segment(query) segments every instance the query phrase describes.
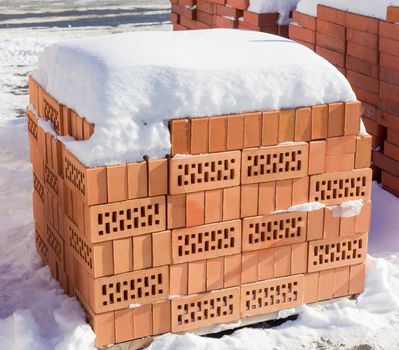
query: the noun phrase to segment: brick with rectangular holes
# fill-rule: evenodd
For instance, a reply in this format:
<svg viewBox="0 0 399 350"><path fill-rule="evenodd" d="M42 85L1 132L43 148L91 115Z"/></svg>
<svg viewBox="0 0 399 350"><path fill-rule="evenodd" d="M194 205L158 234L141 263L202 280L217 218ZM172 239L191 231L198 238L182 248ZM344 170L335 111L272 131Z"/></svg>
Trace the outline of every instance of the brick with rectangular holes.
<svg viewBox="0 0 399 350"><path fill-rule="evenodd" d="M240 299L240 291L238 286L232 288L187 296L177 299L171 300L171 309L172 319L171 326L172 332L180 332L210 326L214 324L225 323L231 322L240 319L240 313L239 309Z"/></svg>
<svg viewBox="0 0 399 350"><path fill-rule="evenodd" d="M207 190L236 186L240 184L240 161L241 151L231 151L229 152L217 153L213 154L189 156L182 158L176 157L170 160L169 173L169 185L170 194L186 193Z"/></svg>
<svg viewBox="0 0 399 350"><path fill-rule="evenodd" d="M162 231L166 229L166 211L165 196L159 196L132 200L116 203L93 206L88 208L88 214L89 218L86 223L86 234L90 235L91 242L97 242L139 235L147 233Z"/></svg>
<svg viewBox="0 0 399 350"><path fill-rule="evenodd" d="M263 147L254 149L243 150L242 155L242 183L246 184L297 178L303 177L307 175L308 161L308 143L297 143L295 144L291 144L267 147Z"/></svg>
<svg viewBox="0 0 399 350"><path fill-rule="evenodd" d="M300 274L291 276L261 281L249 284L245 284L241 286L241 313L242 317L245 317L269 313L298 306L303 303L304 281L304 275Z"/></svg>
<svg viewBox="0 0 399 350"><path fill-rule="evenodd" d="M242 248L243 251L247 251L256 250L302 242L306 241L307 217L307 212L285 212L287 213L282 213L246 218L243 219Z"/></svg>
<svg viewBox="0 0 399 350"><path fill-rule="evenodd" d="M94 312L99 313L126 308L131 304L148 304L153 302L167 299L169 294L169 266L163 266L161 267L153 268L124 273L107 277L103 277L93 280L89 280L89 284L93 285L89 300Z"/></svg>
<svg viewBox="0 0 399 350"><path fill-rule="evenodd" d="M318 201L328 205L332 205L341 203L345 201L359 199L369 200L371 193L371 186L372 170L368 168L356 169L351 171L323 174L311 176L310 185L310 201Z"/></svg>
<svg viewBox="0 0 399 350"><path fill-rule="evenodd" d="M226 222L197 226L189 228L178 229L172 230L172 259L174 264L212 258L240 253L241 249L241 220L235 220Z"/></svg>
<svg viewBox="0 0 399 350"><path fill-rule="evenodd" d="M309 242L308 259L308 272L312 272L341 267L344 266L363 263L367 259L368 233L366 233L349 236L328 238L326 239L311 241Z"/></svg>

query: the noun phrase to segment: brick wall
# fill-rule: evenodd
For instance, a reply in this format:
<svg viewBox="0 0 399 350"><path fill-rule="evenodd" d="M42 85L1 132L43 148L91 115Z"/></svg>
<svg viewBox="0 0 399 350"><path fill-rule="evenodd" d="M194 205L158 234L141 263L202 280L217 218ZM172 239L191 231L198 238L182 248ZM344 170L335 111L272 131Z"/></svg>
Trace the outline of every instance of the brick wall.
<svg viewBox="0 0 399 350"><path fill-rule="evenodd" d="M359 100L363 102L362 118L368 133L372 135L374 177L382 181L383 187L399 196L399 65L399 26L398 8L392 7L387 7L387 21L351 13L318 4L317 17L310 16L294 11L293 21L289 29L290 37L312 49L335 65L347 78L351 84Z"/></svg>
<svg viewBox="0 0 399 350"><path fill-rule="evenodd" d="M280 35L286 37L288 36L288 25L278 25L279 13L273 13L259 14L248 11L249 5L249 0L171 0L172 9L171 18L174 30L200 29L221 28L235 28L265 32Z"/></svg>
<svg viewBox="0 0 399 350"><path fill-rule="evenodd" d="M348 102L294 109L192 119L186 118L170 120L172 152L169 158L93 168L88 168L65 149L60 141L39 126L37 116L28 110L29 136L34 179L33 197L37 250L67 293L79 299L97 336L96 345L101 346L169 332L182 332L293 307L303 304L360 293L363 289L371 204L370 136L359 136L360 102ZM86 139L96 130L94 126L65 106L60 105L30 78L31 102L41 117L52 121L58 135L69 135L77 139ZM363 199L365 203L360 213L353 217L335 217L331 206L353 199ZM315 201L323 202L327 207L312 211L284 211L290 206ZM172 157L181 153L191 155L186 157Z"/></svg>

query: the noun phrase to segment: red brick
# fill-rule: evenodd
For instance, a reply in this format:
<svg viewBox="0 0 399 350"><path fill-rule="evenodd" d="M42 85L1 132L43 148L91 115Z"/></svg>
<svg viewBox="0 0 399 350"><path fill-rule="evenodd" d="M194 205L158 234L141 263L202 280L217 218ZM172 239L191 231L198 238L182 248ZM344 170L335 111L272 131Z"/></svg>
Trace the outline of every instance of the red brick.
<svg viewBox="0 0 399 350"><path fill-rule="evenodd" d="M215 17L212 15L202 11L196 10L196 20L212 27L213 26L215 25Z"/></svg>
<svg viewBox="0 0 399 350"><path fill-rule="evenodd" d="M203 154L208 153L209 147L209 118L193 118L191 121L191 154Z"/></svg>
<svg viewBox="0 0 399 350"><path fill-rule="evenodd" d="M328 105L316 105L312 107L312 140L319 139L323 139L327 138L328 128Z"/></svg>
<svg viewBox="0 0 399 350"><path fill-rule="evenodd" d="M125 163L121 165L107 166L107 179L108 201L109 203L113 202L117 202L127 200L127 168Z"/></svg>
<svg viewBox="0 0 399 350"><path fill-rule="evenodd" d="M229 116L227 120L227 150L240 150L244 148L244 115L235 115L233 116Z"/></svg>
<svg viewBox="0 0 399 350"><path fill-rule="evenodd" d="M322 47L344 54L346 53L346 41L343 39L339 39L336 37L329 35L316 32L316 45Z"/></svg>
<svg viewBox="0 0 399 350"><path fill-rule="evenodd" d="M296 110L295 123L295 141L310 141L311 137L311 108L301 108Z"/></svg>
<svg viewBox="0 0 399 350"><path fill-rule="evenodd" d="M238 23L237 20L232 20L225 17L219 16L215 16L215 24L217 28L224 28L233 29L238 27Z"/></svg>
<svg viewBox="0 0 399 350"><path fill-rule="evenodd" d="M249 5L249 0L226 0L226 4L231 7L234 8L241 9L239 10L244 10L248 9Z"/></svg>
<svg viewBox="0 0 399 350"><path fill-rule="evenodd" d="M258 26L262 26L273 25L277 23L278 18L278 14L276 13L265 13L261 14L255 13L248 11L244 11L244 22Z"/></svg>
<svg viewBox="0 0 399 350"><path fill-rule="evenodd" d="M295 24L291 23L289 26L289 37L294 40L300 40L309 43L314 44L316 41L316 32L312 30L299 26Z"/></svg>
<svg viewBox="0 0 399 350"><path fill-rule="evenodd" d="M128 199L142 198L147 196L148 192L148 188L147 164L148 163L144 162L139 163L127 163L127 177L128 195Z"/></svg>
<svg viewBox="0 0 399 350"><path fill-rule="evenodd" d="M326 6L318 4L317 7L317 18L321 20L323 20L345 26L345 18L346 12L341 10Z"/></svg>
<svg viewBox="0 0 399 350"><path fill-rule="evenodd" d="M372 140L371 136L367 136L361 137L357 137L356 145L355 164L355 168L357 169L362 168L369 167L371 162L371 154Z"/></svg>
<svg viewBox="0 0 399 350"><path fill-rule="evenodd" d="M345 67L345 54L335 51L329 49L324 47L318 46L316 46L316 53L318 54L327 60L334 65L341 67Z"/></svg>
<svg viewBox="0 0 399 350"><path fill-rule="evenodd" d="M172 150L172 155L179 154L190 154L190 119L176 119L170 121L171 140Z"/></svg>
<svg viewBox="0 0 399 350"><path fill-rule="evenodd" d="M279 140L279 112L277 111L272 111L268 112L263 112L262 131L262 146L267 146L274 145L278 144Z"/></svg>
<svg viewBox="0 0 399 350"><path fill-rule="evenodd" d="M377 76L382 82L386 82L392 84L396 86L399 86L399 71L395 71L391 69L384 67L380 67L379 72L379 76Z"/></svg>
<svg viewBox="0 0 399 350"><path fill-rule="evenodd" d="M157 160L148 160L148 177L149 191L148 189L149 196L154 196L166 194L168 191L168 163L167 159L161 159Z"/></svg>
<svg viewBox="0 0 399 350"><path fill-rule="evenodd" d="M365 60L354 57L347 55L346 57L346 61L345 65L348 70L366 75L370 76L372 78L378 79L379 75L379 71L380 67L376 64L373 64ZM381 72L380 75L381 77Z"/></svg>
<svg viewBox="0 0 399 350"><path fill-rule="evenodd" d="M341 25L331 22L325 21L321 19L317 18L316 23L318 33L319 32L323 34L325 34L337 37L339 39L345 39L346 35L346 33L345 26Z"/></svg>
<svg viewBox="0 0 399 350"><path fill-rule="evenodd" d="M303 27L309 29L316 31L316 18L312 16L303 13L297 12L299 11L294 11L293 14L293 22L297 23Z"/></svg>
<svg viewBox="0 0 399 350"><path fill-rule="evenodd" d="M222 152L227 150L227 117L213 117L209 119L209 152Z"/></svg>
<svg viewBox="0 0 399 350"><path fill-rule="evenodd" d="M352 56L356 58L364 60L373 64L377 64L379 63L378 54L378 50L369 48L369 47L362 46L356 43L351 42L347 42L347 54L348 56Z"/></svg>
<svg viewBox="0 0 399 350"><path fill-rule="evenodd" d="M397 24L389 23L388 23L384 21L379 21L379 33L380 37L390 38L391 39L395 40L399 40L399 27Z"/></svg>
<svg viewBox="0 0 399 350"><path fill-rule="evenodd" d="M186 195L186 227L201 225L205 223L205 196L204 192L196 192L194 193L190 193Z"/></svg>
<svg viewBox="0 0 399 350"><path fill-rule="evenodd" d="M395 71L399 71L399 56L395 56L385 53L381 52L380 55L380 66L388 68Z"/></svg>
<svg viewBox="0 0 399 350"><path fill-rule="evenodd" d="M345 105L345 119L344 134L347 135L358 135L359 133L360 124L361 108L361 104L358 100L353 102L347 102Z"/></svg>
<svg viewBox="0 0 399 350"><path fill-rule="evenodd" d="M179 195L172 195L174 196L168 195L167 198L167 225L168 229L178 228L186 226L186 194L181 194Z"/></svg>
<svg viewBox="0 0 399 350"><path fill-rule="evenodd" d="M247 148L259 147L261 145L262 117L262 113L249 113L251 114L246 114L244 118L245 128L244 147Z"/></svg>
<svg viewBox="0 0 399 350"><path fill-rule="evenodd" d="M374 34L378 34L379 30L379 21L377 18L369 17L361 15L348 12L346 14L345 21L345 25L346 27L355 29L369 33Z"/></svg>
<svg viewBox="0 0 399 350"><path fill-rule="evenodd" d="M281 142L294 141L295 135L295 110L281 110L279 116L279 142Z"/></svg>
<svg viewBox="0 0 399 350"><path fill-rule="evenodd" d="M329 109L328 120L328 137L340 136L344 135L345 119L345 104L343 103L333 103L328 105Z"/></svg>
<svg viewBox="0 0 399 350"><path fill-rule="evenodd" d="M370 77L356 72L353 72L349 70L347 70L347 78L351 84L364 90L368 91L372 93L377 94L379 93L379 86L380 88L379 80Z"/></svg>

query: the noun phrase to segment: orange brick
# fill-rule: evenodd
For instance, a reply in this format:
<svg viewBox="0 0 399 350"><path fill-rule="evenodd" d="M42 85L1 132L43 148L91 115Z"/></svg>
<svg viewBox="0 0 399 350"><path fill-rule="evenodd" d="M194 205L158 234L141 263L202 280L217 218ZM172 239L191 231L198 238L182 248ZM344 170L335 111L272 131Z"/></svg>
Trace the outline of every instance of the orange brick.
<svg viewBox="0 0 399 350"><path fill-rule="evenodd" d="M207 288L208 291L223 288L224 283L223 279L224 273L224 258L222 257L218 257L220 258L216 258L207 260L206 276Z"/></svg>
<svg viewBox="0 0 399 350"><path fill-rule="evenodd" d="M297 243L292 245L291 252L291 272L289 273L293 274L306 273L307 271L307 266L308 254L307 250L308 246L306 241L302 243Z"/></svg>
<svg viewBox="0 0 399 350"><path fill-rule="evenodd" d="M244 132L245 128L244 119L244 115L234 115L228 117L227 122L227 150L240 150L244 148Z"/></svg>
<svg viewBox="0 0 399 350"><path fill-rule="evenodd" d="M209 118L192 118L191 121L191 154L203 154L208 153L209 147Z"/></svg>
<svg viewBox="0 0 399 350"><path fill-rule="evenodd" d="M397 6L388 6L387 9L387 22L391 23L395 23L399 22L399 7Z"/></svg>
<svg viewBox="0 0 399 350"><path fill-rule="evenodd" d="M344 134L347 135L358 135L359 133L360 122L361 108L361 104L358 100L353 102L347 102L345 105L345 121Z"/></svg>
<svg viewBox="0 0 399 350"><path fill-rule="evenodd" d="M327 138L328 130L328 105L316 105L312 107L312 130L311 134L312 140L324 139Z"/></svg>
<svg viewBox="0 0 399 350"><path fill-rule="evenodd" d="M94 315L93 320L92 318L91 325L93 330L96 334L96 338L95 343L97 347L99 347L115 343L115 319L114 312L106 312L108 313Z"/></svg>
<svg viewBox="0 0 399 350"><path fill-rule="evenodd" d="M309 143L309 169L308 171L309 175L317 174L321 174L325 172L325 165L326 145L326 141L322 140L324 141L313 141Z"/></svg>
<svg viewBox="0 0 399 350"><path fill-rule="evenodd" d="M289 244L288 246L276 247L275 250L275 254L274 267L275 277L289 276L291 273L291 250L292 248Z"/></svg>
<svg viewBox="0 0 399 350"><path fill-rule="evenodd" d="M352 154L344 154L330 155L326 156L326 170L325 168L326 173L333 173L337 172L350 171L354 169L355 156L354 153L350 153Z"/></svg>
<svg viewBox="0 0 399 350"><path fill-rule="evenodd" d="M369 232L370 227L371 213L371 201L368 201L364 203L360 213L359 214L355 219L355 232L358 233L362 233Z"/></svg>
<svg viewBox="0 0 399 350"><path fill-rule="evenodd" d="M171 138L172 152L171 150L172 156L178 154L189 154L191 149L190 134L191 136L190 127L190 119L176 119L170 121Z"/></svg>
<svg viewBox="0 0 399 350"><path fill-rule="evenodd" d="M350 269L349 265L344 267L338 268L334 270L334 279L333 292L333 296L334 298L341 297L345 296L349 294L349 287L350 273Z"/></svg>
<svg viewBox="0 0 399 350"><path fill-rule="evenodd" d="M167 225L168 229L178 228L186 226L186 194L181 194L179 195L167 195Z"/></svg>
<svg viewBox="0 0 399 350"><path fill-rule="evenodd" d="M360 136L356 137L356 144L355 165L355 169L366 168L370 166L371 161L371 157L372 137L368 135L362 137Z"/></svg>
<svg viewBox="0 0 399 350"><path fill-rule="evenodd" d="M295 137L295 110L281 110L279 116L279 140L280 144L281 142L294 141Z"/></svg>
<svg viewBox="0 0 399 350"><path fill-rule="evenodd" d="M343 103L333 103L328 105L328 137L331 137L340 136L344 135L345 119L345 104Z"/></svg>
<svg viewBox="0 0 399 350"><path fill-rule="evenodd" d="M242 265L241 280L243 284L246 283L254 282L258 280L258 251L254 251L250 252L246 252L242 254Z"/></svg>
<svg viewBox="0 0 399 350"><path fill-rule="evenodd" d="M261 145L262 119L262 113L251 113L245 115L244 119L245 125L245 130L244 147L247 148L259 147Z"/></svg>
<svg viewBox="0 0 399 350"><path fill-rule="evenodd" d="M318 240L323 238L324 234L324 210L323 208L321 209L308 212L307 239L308 241L313 240Z"/></svg>
<svg viewBox="0 0 399 350"><path fill-rule="evenodd" d="M262 146L268 146L275 145L279 143L279 111L270 111L268 112L263 112L262 123Z"/></svg>
<svg viewBox="0 0 399 350"><path fill-rule="evenodd" d="M200 225L204 224L205 218L205 192L196 192L194 193L190 193L186 195L186 225L187 227Z"/></svg>
<svg viewBox="0 0 399 350"><path fill-rule="evenodd" d="M319 287L319 281L320 273L318 272L314 272L316 273L311 273L305 274L304 293L304 303L307 304L313 303L319 301L319 295L318 297Z"/></svg>
<svg viewBox="0 0 399 350"><path fill-rule="evenodd" d="M149 191L148 189L149 196L154 196L166 194L168 191L168 163L167 159L161 159L157 160L148 160L148 173L149 177L148 181L149 187Z"/></svg>
<svg viewBox="0 0 399 350"><path fill-rule="evenodd" d="M271 248L267 249L259 250L258 255L258 279L260 280L264 280L274 278L275 274L275 248Z"/></svg>
<svg viewBox="0 0 399 350"><path fill-rule="evenodd" d="M241 188L241 217L244 217L253 216L257 215L258 209L258 203L259 185L257 184L250 184L248 185L242 185Z"/></svg>
<svg viewBox="0 0 399 350"><path fill-rule="evenodd" d="M188 286L188 266L187 262L182 264L175 264L170 266L170 295L185 295L187 294Z"/></svg>
<svg viewBox="0 0 399 350"><path fill-rule="evenodd" d="M171 245L171 231L165 231L152 234L152 264L154 267L166 265L170 265L172 262L172 258L171 254L172 250Z"/></svg>
<svg viewBox="0 0 399 350"><path fill-rule="evenodd" d="M142 198L147 196L148 192L147 173L147 162L142 162L138 163L127 163L127 177L128 195L128 199Z"/></svg>
<svg viewBox="0 0 399 350"><path fill-rule="evenodd" d="M151 267L152 265L152 239L151 234L142 235L133 237L133 264L134 270L138 270Z"/></svg>
<svg viewBox="0 0 399 350"><path fill-rule="evenodd" d="M115 240L113 242L114 270L115 275L116 274L131 271L133 270L132 242L131 238L127 238L123 239Z"/></svg>
<svg viewBox="0 0 399 350"><path fill-rule="evenodd" d="M340 226L340 218L338 217L334 217L333 212L334 211L328 208L324 208L324 232L323 237L326 238L330 238L337 237L339 236Z"/></svg>
<svg viewBox="0 0 399 350"><path fill-rule="evenodd" d="M295 141L310 141L311 137L311 108L301 108L296 110L295 123Z"/></svg>
<svg viewBox="0 0 399 350"><path fill-rule="evenodd" d="M133 310L133 314L134 322L133 320L134 328L134 332L135 338L140 338L152 335L153 333L152 327L153 323L152 318L152 305L151 304L147 305L143 305Z"/></svg>
<svg viewBox="0 0 399 350"><path fill-rule="evenodd" d="M363 292L364 288L365 280L365 264L360 264L358 265L354 265L350 267L350 273L349 290L349 294L353 295L354 294L358 294L362 292Z"/></svg>
<svg viewBox="0 0 399 350"><path fill-rule="evenodd" d="M319 293L318 298L320 301L325 300L332 299L333 297L334 283L334 270L324 270L326 271L321 271L319 277Z"/></svg>
<svg viewBox="0 0 399 350"><path fill-rule="evenodd" d="M241 283L241 254L234 254L236 255L225 256L224 259L224 274L223 278L224 284L224 288L226 288L234 286L239 286Z"/></svg>
<svg viewBox="0 0 399 350"><path fill-rule="evenodd" d="M304 178L294 179L292 181L292 205L295 205L309 202L309 177L302 177Z"/></svg>
<svg viewBox="0 0 399 350"><path fill-rule="evenodd" d="M231 220L235 219L240 218L241 196L241 186L232 187L223 189L223 221Z"/></svg>
<svg viewBox="0 0 399 350"><path fill-rule="evenodd" d="M326 155L335 155L340 154L355 153L356 147L356 136L344 136L340 137L336 137L328 138L327 140Z"/></svg>
<svg viewBox="0 0 399 350"><path fill-rule="evenodd" d="M356 233L355 231L356 217L354 216L350 217L341 217L340 224L340 235L341 237L344 236L354 235Z"/></svg>
<svg viewBox="0 0 399 350"><path fill-rule="evenodd" d="M222 152L227 150L227 117L223 116L221 117L213 117L209 119L209 152Z"/></svg>
<svg viewBox="0 0 399 350"><path fill-rule="evenodd" d="M171 331L171 302L168 300L164 301L158 302L152 304L152 321L153 323L152 328L152 334L156 335L166 333Z"/></svg>
<svg viewBox="0 0 399 350"><path fill-rule="evenodd" d="M214 190L210 191L206 191L205 194L205 223L210 223L222 221L223 197L223 190Z"/></svg>
<svg viewBox="0 0 399 350"><path fill-rule="evenodd" d="M125 163L121 165L107 166L107 179L108 201L109 203L127 200L127 168Z"/></svg>
<svg viewBox="0 0 399 350"><path fill-rule="evenodd" d="M125 309L123 310L119 310L115 311L115 339L117 343L124 342L134 339L134 326L133 309Z"/></svg>
<svg viewBox="0 0 399 350"><path fill-rule="evenodd" d="M258 215L263 215L275 211L276 195L276 182L265 182L259 184L259 196L258 211Z"/></svg>
<svg viewBox="0 0 399 350"><path fill-rule="evenodd" d="M292 180L284 180L280 181L276 181L276 210L279 210L286 209L292 206Z"/></svg>
<svg viewBox="0 0 399 350"><path fill-rule="evenodd" d="M194 261L188 263L188 294L194 294L203 292L207 290L206 286L207 280L207 260L202 260L200 261Z"/></svg>

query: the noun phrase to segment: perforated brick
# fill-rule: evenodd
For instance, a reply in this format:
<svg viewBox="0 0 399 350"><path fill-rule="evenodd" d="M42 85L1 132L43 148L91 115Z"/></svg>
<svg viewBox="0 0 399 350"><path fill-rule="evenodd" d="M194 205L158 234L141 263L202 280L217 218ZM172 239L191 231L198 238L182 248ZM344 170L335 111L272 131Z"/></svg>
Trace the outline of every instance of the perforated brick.
<svg viewBox="0 0 399 350"><path fill-rule="evenodd" d="M307 212L288 212L286 213L276 214L247 218L243 219L242 251L247 251L256 250L302 242L306 241L307 224Z"/></svg>
<svg viewBox="0 0 399 350"><path fill-rule="evenodd" d="M310 185L310 201L318 201L328 205L332 205L341 203L345 201L359 199L369 200L371 193L372 170L368 168L356 170L336 173L323 174L311 176Z"/></svg>
<svg viewBox="0 0 399 350"><path fill-rule="evenodd" d="M67 243L69 249L68 252L71 252L84 268L94 277L100 277L110 275L113 273L113 249L112 242L101 243L94 245L88 242L87 241L77 227L67 218L65 218L65 232Z"/></svg>
<svg viewBox="0 0 399 350"><path fill-rule="evenodd" d="M206 327L214 324L231 322L239 319L239 302L240 300L239 287L224 289L185 297L172 300L171 305L171 311L172 319L171 326L172 332L179 332Z"/></svg>
<svg viewBox="0 0 399 350"><path fill-rule="evenodd" d="M46 242L42 236L39 232L37 226L35 229L35 239L36 249L43 261L43 262L47 263L48 259L48 246Z"/></svg>
<svg viewBox="0 0 399 350"><path fill-rule="evenodd" d="M53 124L54 128L58 135L64 135L63 124L63 109L61 105L53 98L47 93L43 91L43 119L50 120Z"/></svg>
<svg viewBox="0 0 399 350"><path fill-rule="evenodd" d="M93 205L107 203L107 173L105 167L87 168L71 154L67 151L63 151L63 173L65 182L82 197L83 197L87 205Z"/></svg>
<svg viewBox="0 0 399 350"><path fill-rule="evenodd" d="M188 228L172 230L172 257L173 263L179 263L235 254L241 251L241 220L233 220L235 221L224 222L199 226Z"/></svg>
<svg viewBox="0 0 399 350"><path fill-rule="evenodd" d="M223 188L239 185L240 181L240 151L233 151L220 153L203 155L198 155L182 158L174 158L170 160L169 173L169 189L171 194L176 194Z"/></svg>
<svg viewBox="0 0 399 350"><path fill-rule="evenodd" d="M313 241L309 242L308 272L313 272L350 265L359 264L365 261L367 257L368 234L366 233L342 237L337 237Z"/></svg>
<svg viewBox="0 0 399 350"><path fill-rule="evenodd" d="M45 184L48 189L52 191L53 194L57 197L62 196L62 179L57 176L49 167L47 164L44 164L44 174Z"/></svg>
<svg viewBox="0 0 399 350"><path fill-rule="evenodd" d="M242 155L242 183L245 184L297 178L307 176L308 160L308 143L298 143L294 145L288 145L265 147L247 150L243 150Z"/></svg>
<svg viewBox="0 0 399 350"><path fill-rule="evenodd" d="M44 187L35 173L33 173L33 186L35 190L38 194L43 203L44 201Z"/></svg>
<svg viewBox="0 0 399 350"><path fill-rule="evenodd" d="M97 242L139 235L147 233L162 231L166 229L166 211L165 196L159 196L130 200L117 203L93 206L88 209L89 211L90 224L88 229L92 242Z"/></svg>
<svg viewBox="0 0 399 350"><path fill-rule="evenodd" d="M301 305L303 303L304 281L304 275L301 274L292 276L262 281L244 285L241 288L241 315L244 317L275 312L279 310L291 308Z"/></svg>
<svg viewBox="0 0 399 350"><path fill-rule="evenodd" d="M38 129L37 119L35 115L30 111L27 108L27 114L26 112L27 120L27 125L28 131L34 138L34 139L38 140L38 132L37 127Z"/></svg>
<svg viewBox="0 0 399 350"><path fill-rule="evenodd" d="M57 261L62 267L64 266L65 256L65 252L64 241L56 231L56 230L49 225L50 224L47 224L46 231L46 242L48 246L53 252L55 256Z"/></svg>
<svg viewBox="0 0 399 350"><path fill-rule="evenodd" d="M94 280L94 286L93 293L90 300L94 311L98 313L125 308L132 304L148 304L153 302L167 299L169 292L169 266L158 267L120 274L108 277L99 278Z"/></svg>

